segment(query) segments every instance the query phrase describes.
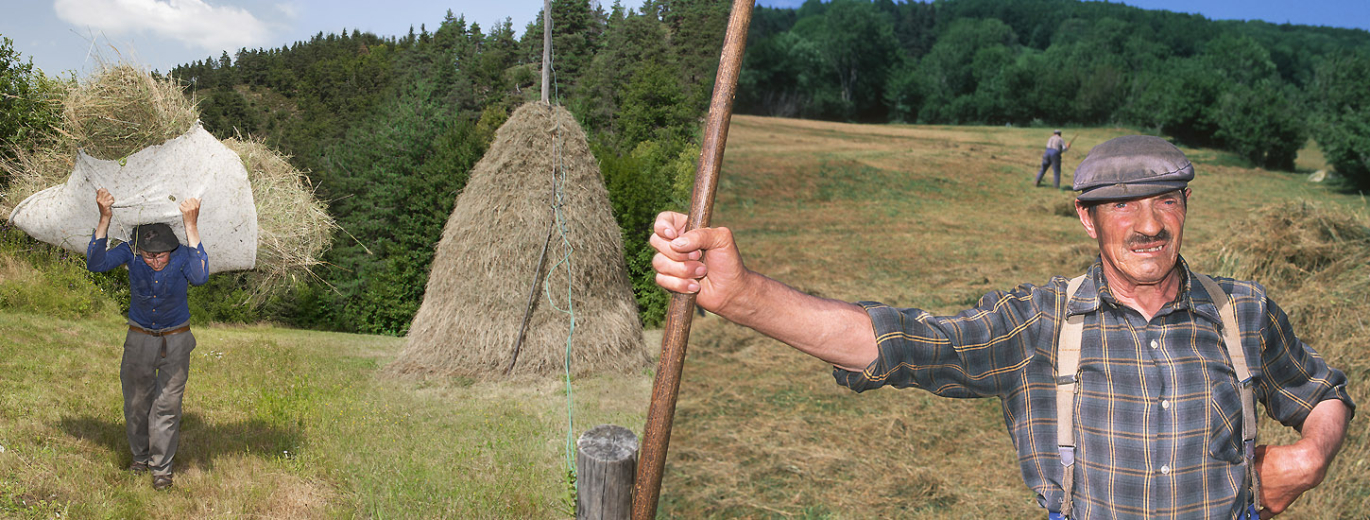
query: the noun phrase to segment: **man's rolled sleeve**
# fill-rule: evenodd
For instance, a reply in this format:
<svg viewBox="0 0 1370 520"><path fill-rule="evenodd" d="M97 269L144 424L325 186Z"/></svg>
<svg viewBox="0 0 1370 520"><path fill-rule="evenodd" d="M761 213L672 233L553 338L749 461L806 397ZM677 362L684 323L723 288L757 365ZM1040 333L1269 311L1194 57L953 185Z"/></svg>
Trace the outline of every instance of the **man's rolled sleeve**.
<svg viewBox="0 0 1370 520"><path fill-rule="evenodd" d="M208 256L203 243L194 248L189 250L189 256L188 260L183 268L183 273L186 277L189 283L194 286L200 286L206 283L208 279L208 273L207 268Z"/></svg>
<svg viewBox="0 0 1370 520"><path fill-rule="evenodd" d="M912 368L901 362L902 354L912 348L919 348L909 344L902 333L906 328L907 313L922 312L915 309L895 309L879 302L858 302L870 316L876 339L878 354L876 359L863 372L855 372L835 367L834 376L839 384L859 392L888 385L901 388L918 386L912 379L911 374Z"/></svg>
<svg viewBox="0 0 1370 520"><path fill-rule="evenodd" d="M1031 336L1040 317L1033 302L1034 287L1025 286L1011 293L993 292L982 298L979 306L956 315L939 317L919 309L899 309L875 302L859 302L871 317L877 344L878 358L860 373L835 368L834 376L838 383L858 392L883 386L921 388L943 397L981 397L1001 394L1021 379L1015 375L1025 367L1035 352Z"/></svg>
<svg viewBox="0 0 1370 520"><path fill-rule="evenodd" d="M1343 372L1329 366L1315 350L1297 338L1285 312L1271 300L1265 298L1263 325L1260 331L1262 344L1262 367L1261 389L1269 416L1287 426L1298 427L1317 404L1327 399L1340 399L1354 415L1355 406L1346 388L1347 379Z"/></svg>

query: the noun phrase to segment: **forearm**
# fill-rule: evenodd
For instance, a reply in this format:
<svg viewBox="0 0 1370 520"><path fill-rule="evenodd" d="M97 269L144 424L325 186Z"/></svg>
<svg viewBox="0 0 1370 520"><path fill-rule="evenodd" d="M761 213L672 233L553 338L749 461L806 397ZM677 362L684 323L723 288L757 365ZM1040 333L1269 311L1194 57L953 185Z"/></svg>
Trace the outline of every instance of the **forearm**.
<svg viewBox="0 0 1370 520"><path fill-rule="evenodd" d="M188 246L191 248L199 247L201 240L198 231L197 223L196 219L191 218L187 218L183 220Z"/></svg>
<svg viewBox="0 0 1370 520"><path fill-rule="evenodd" d="M756 272L747 272L745 285L746 289L726 305L720 314L731 321L753 329L831 364L850 371L861 371L876 359L878 352L871 320L863 308L856 304L811 296Z"/></svg>
<svg viewBox="0 0 1370 520"><path fill-rule="evenodd" d="M199 198L190 198L183 200L179 207L183 217L183 222L187 241L187 245L191 248L199 247L201 240L198 231L198 217L201 207L201 202Z"/></svg>
<svg viewBox="0 0 1370 520"><path fill-rule="evenodd" d="M107 238L108 231L112 218L112 216L102 215L99 220L95 229L94 236L95 239L102 239Z"/></svg>
<svg viewBox="0 0 1370 520"><path fill-rule="evenodd" d="M1317 482L1321 481L1328 467L1341 447L1346 433L1346 429L1350 416L1350 409L1340 399L1328 399L1317 404L1305 419L1300 429L1301 437L1298 443L1307 450L1312 460L1320 462Z"/></svg>

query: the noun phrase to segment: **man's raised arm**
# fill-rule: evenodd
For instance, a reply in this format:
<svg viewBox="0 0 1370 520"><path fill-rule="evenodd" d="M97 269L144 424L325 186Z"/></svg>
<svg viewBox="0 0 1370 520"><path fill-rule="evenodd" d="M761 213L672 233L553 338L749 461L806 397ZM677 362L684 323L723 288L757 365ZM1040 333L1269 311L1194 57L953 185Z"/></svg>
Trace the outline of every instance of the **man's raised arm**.
<svg viewBox="0 0 1370 520"><path fill-rule="evenodd" d="M863 308L855 304L808 295L745 267L730 230L726 228L702 228L683 233L688 216L673 212L664 212L657 216L649 242L658 251L653 260L657 284L671 292L696 293L696 304L735 323L748 327L843 369L860 372L876 359L878 353L871 320Z"/></svg>

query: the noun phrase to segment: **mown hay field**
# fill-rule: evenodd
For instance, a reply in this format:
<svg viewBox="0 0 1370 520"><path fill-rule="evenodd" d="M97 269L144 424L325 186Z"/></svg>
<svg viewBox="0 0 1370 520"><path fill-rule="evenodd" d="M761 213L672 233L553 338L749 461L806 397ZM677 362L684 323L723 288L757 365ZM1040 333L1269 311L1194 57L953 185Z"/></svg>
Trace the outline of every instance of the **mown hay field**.
<svg viewBox="0 0 1370 520"><path fill-rule="evenodd" d="M1049 130L988 127L867 126L751 117L734 117L713 224L733 228L748 266L813 294L850 301L873 300L949 314L973 305L986 292L1083 272L1097 250L1072 212L1070 192L1031 186ZM698 322L693 330L663 488L665 511L678 518L1025 518L1044 516L1019 477L1015 455L996 400L947 400L916 390L883 389L858 395L835 384L828 366L766 338L712 316ZM1365 230L1366 200L1306 181L1307 175L1250 169L1221 151L1184 149L1197 166L1183 252L1196 270L1228 275L1236 256L1260 254L1237 247L1273 231L1264 222L1242 226L1271 205L1307 200L1333 219L1350 219ZM1370 400L1370 334L1362 317L1370 314L1368 297L1327 292L1324 306L1284 304L1307 341L1350 376L1358 403ZM1369 442L1364 418L1358 418L1327 481L1288 512L1287 518L1363 518L1370 513ZM1131 130L1104 128L1065 131L1066 140L1078 137L1064 157L1062 185L1090 147ZM1303 301L1304 284L1265 280L1274 298ZM1358 265L1346 266L1337 282L1370 285L1363 255ZM1262 433L1267 441L1291 439L1268 419ZM1349 251L1370 251L1370 243L1363 240L1347 245ZM1298 314L1319 311L1327 318Z"/></svg>
<svg viewBox="0 0 1370 520"><path fill-rule="evenodd" d="M157 518L565 518L566 386L556 378L482 382L467 378L392 379L381 373L403 348L403 339L198 323L176 489L154 494L147 479L127 475L118 386L118 360L123 320L84 288L79 275L52 276L61 266L34 270L0 248L0 477L0 517ZM813 293L848 300L867 299L949 313L973 304L983 292L1080 272L1091 260L1094 248L1069 210L1071 194L1030 185L1048 130L989 127L866 126L739 116L734 118L713 223L733 228L750 267ZM1043 516L1019 476L996 400L947 400L914 390L880 390L858 395L834 385L827 365L711 315L695 320L661 494L662 518L1035 518ZM1186 257L1201 272L1258 271L1283 278L1267 283L1311 344L1350 376L1357 402L1370 402L1366 286L1370 281L1365 263L1327 261L1365 252L1355 229L1365 229L1367 202L1292 174L1249 169L1228 154L1187 149L1198 171L1187 229ZM1363 417L1353 421L1347 443L1325 484L1299 502L1285 518L1363 518L1370 509L1370 442ZM573 381L574 435L603 423L623 424L641 435L652 374L630 373ZM1272 241L1276 229L1336 229L1344 244L1264 264L1259 252L1317 240ZM1129 130L1086 129L1065 157L1066 179L1089 147ZM1284 226L1267 208L1294 203L1301 211L1286 211L1303 226ZM1290 434L1266 426L1266 440L1287 441ZM658 351L660 331L648 331L649 350ZM79 295L81 306L56 304Z"/></svg>

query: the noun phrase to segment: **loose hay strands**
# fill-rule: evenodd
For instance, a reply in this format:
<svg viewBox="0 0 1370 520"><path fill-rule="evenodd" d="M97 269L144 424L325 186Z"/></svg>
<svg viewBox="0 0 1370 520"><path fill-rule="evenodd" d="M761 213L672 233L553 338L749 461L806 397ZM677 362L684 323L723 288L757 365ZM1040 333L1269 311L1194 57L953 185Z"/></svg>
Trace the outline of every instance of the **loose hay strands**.
<svg viewBox="0 0 1370 520"><path fill-rule="evenodd" d="M410 329L408 344L389 371L401 374L461 375L482 379L499 378L511 360L512 346L526 308L528 292L551 219L554 166L559 156L567 179L562 200L566 241L574 248L574 261L568 264L552 261L567 255L566 243L554 240L541 276L543 280L514 374L548 376L562 372L570 329L564 312L567 286L576 318L570 371L575 375L633 372L650 366L623 258L620 231L612 216L607 193L581 128L566 109L532 102L519 108L499 130L489 151L473 169L469 183L458 198L439 242L422 304ZM553 130L560 126L561 149L554 151Z"/></svg>
<svg viewBox="0 0 1370 520"><path fill-rule="evenodd" d="M1254 211L1251 217L1241 222L1231 230L1231 236L1243 238L1226 242L1217 256L1222 273L1236 278L1257 280L1269 286L1288 291L1296 291L1315 278L1335 277L1370 260L1370 227L1363 216L1348 212L1336 212L1314 203L1301 201L1265 207Z"/></svg>
<svg viewBox="0 0 1370 520"><path fill-rule="evenodd" d="M194 101L183 94L182 88L171 78L159 79L145 71L127 64L105 66L90 79L69 92L63 103L64 131L74 144L96 158L110 160L122 158L146 147L158 144L181 135L190 129L199 117Z"/></svg>
<svg viewBox="0 0 1370 520"><path fill-rule="evenodd" d="M148 146L159 144L183 134L200 118L194 102L183 94L183 89L171 79L158 79L140 68L127 64L110 65L106 64L89 79L73 84L55 101L62 106L62 121L39 139L31 149L16 149L17 161L2 166L11 176L0 207L5 219L19 202L39 191L65 182L73 170L77 151L82 150L94 157L107 160L120 159Z"/></svg>
<svg viewBox="0 0 1370 520"><path fill-rule="evenodd" d="M75 157L74 148L69 152L65 150L63 144L54 140L49 141L34 149L14 148L17 158L14 162L0 161L0 165L9 175L9 182L0 198L0 218L7 219L15 207L26 198L44 189L63 183L73 170Z"/></svg>
<svg viewBox="0 0 1370 520"><path fill-rule="evenodd" d="M314 189L304 174L295 168L282 156L257 139L244 140L229 138L222 142L240 156L248 173L257 210L258 228L257 273L260 277L256 289L256 293L270 293L289 285L300 275L310 273L310 268L321 263L320 258L329 247L331 232L338 226L327 212L324 204L314 197Z"/></svg>
<svg viewBox="0 0 1370 520"><path fill-rule="evenodd" d="M1369 335L1365 317L1370 315L1370 300L1364 296L1370 292L1370 220L1364 215L1307 202L1293 202L1257 209L1246 219L1234 225L1228 233L1235 239L1225 242L1217 254L1217 274L1256 281L1266 286L1271 296L1286 312L1301 338L1325 354L1334 354L1343 363L1362 363L1351 352L1361 350Z"/></svg>

